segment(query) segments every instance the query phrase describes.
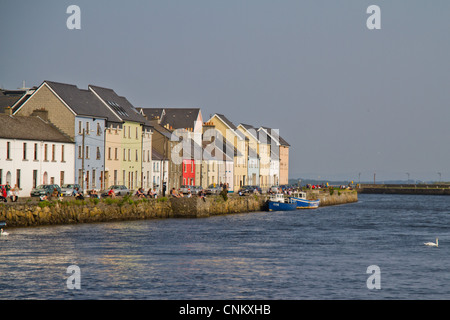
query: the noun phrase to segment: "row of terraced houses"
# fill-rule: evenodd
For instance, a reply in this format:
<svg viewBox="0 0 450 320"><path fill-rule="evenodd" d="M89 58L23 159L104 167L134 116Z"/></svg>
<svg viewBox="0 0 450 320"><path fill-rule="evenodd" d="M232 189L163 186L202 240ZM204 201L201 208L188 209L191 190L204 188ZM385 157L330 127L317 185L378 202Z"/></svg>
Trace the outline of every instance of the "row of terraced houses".
<svg viewBox="0 0 450 320"><path fill-rule="evenodd" d="M268 127L256 127L242 123L235 125L224 114L215 114L204 120L200 108L136 108L124 97L119 95L112 89L91 85L86 89L79 89L76 85L45 81L38 87L22 90L0 90L0 185L6 183L19 188L24 197L39 184L62 184L77 183L85 190L104 190L113 185L124 185L132 190L154 188L160 192L164 183L167 190L185 185L198 185L204 188L212 184L227 184L230 190L235 192L245 185L255 185L266 191L272 185L288 184L289 167L289 144L280 136L279 131Z"/></svg>

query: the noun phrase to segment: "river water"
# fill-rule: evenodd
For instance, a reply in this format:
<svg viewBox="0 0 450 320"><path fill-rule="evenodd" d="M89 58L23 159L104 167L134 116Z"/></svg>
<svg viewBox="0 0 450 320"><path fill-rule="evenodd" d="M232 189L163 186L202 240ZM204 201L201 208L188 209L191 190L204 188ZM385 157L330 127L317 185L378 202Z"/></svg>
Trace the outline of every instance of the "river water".
<svg viewBox="0 0 450 320"><path fill-rule="evenodd" d="M259 300L341 299L450 299L450 196L368 195L361 194L357 203L295 212L261 212L228 215L198 219L172 219L7 229L9 235L0 238L0 299L85 299L218 300L250 299ZM439 238L439 247L428 247L423 243ZM71 265L79 266L79 274L66 273ZM378 265L379 273L367 273L368 266ZM79 284L81 289L68 289L68 278L71 284ZM379 285L379 289L368 289L368 282Z"/></svg>

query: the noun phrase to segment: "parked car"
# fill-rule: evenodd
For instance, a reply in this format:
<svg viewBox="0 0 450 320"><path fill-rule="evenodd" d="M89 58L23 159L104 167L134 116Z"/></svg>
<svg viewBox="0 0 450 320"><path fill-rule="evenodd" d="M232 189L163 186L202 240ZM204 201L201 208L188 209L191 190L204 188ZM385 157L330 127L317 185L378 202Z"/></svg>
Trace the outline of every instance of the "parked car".
<svg viewBox="0 0 450 320"><path fill-rule="evenodd" d="M254 193L255 191L254 192L255 188L261 195L262 191L261 188L259 186L247 185L246 186L242 186L240 190L239 191L245 194L248 193Z"/></svg>
<svg viewBox="0 0 450 320"><path fill-rule="evenodd" d="M122 185L113 185L110 187L102 193L102 197L107 197L110 190L113 189L114 192L116 196L122 196L130 194L131 192L126 186Z"/></svg>
<svg viewBox="0 0 450 320"><path fill-rule="evenodd" d="M56 184L44 184L36 187L31 190L30 195L32 197L38 197L46 195L47 196L51 196L55 188L57 189L59 195L60 193L61 195L61 188Z"/></svg>
<svg viewBox="0 0 450 320"><path fill-rule="evenodd" d="M190 188L191 194L195 195L201 193L199 192L203 191L203 188L200 186L191 186Z"/></svg>
<svg viewBox="0 0 450 320"><path fill-rule="evenodd" d="M210 185L205 189L205 193L208 194L219 194L222 190L222 188L218 185L210 184L212 185Z"/></svg>
<svg viewBox="0 0 450 320"><path fill-rule="evenodd" d="M186 194L190 191L190 187L192 186L186 185L181 185L180 190L181 193Z"/></svg>
<svg viewBox="0 0 450 320"><path fill-rule="evenodd" d="M78 187L78 191L82 193L83 193L83 190L79 184L63 184L61 187L61 191L64 197L65 196L71 196L75 194Z"/></svg>
<svg viewBox="0 0 450 320"><path fill-rule="evenodd" d="M191 192L191 194L197 194L204 189L200 186L182 185L180 188L180 192L184 194L189 194L187 193Z"/></svg>

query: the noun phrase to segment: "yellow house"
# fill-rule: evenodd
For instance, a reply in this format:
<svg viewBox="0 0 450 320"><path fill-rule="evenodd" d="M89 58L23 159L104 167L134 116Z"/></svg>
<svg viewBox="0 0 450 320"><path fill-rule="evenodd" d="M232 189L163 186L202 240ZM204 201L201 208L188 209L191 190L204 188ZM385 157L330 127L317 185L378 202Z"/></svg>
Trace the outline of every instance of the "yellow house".
<svg viewBox="0 0 450 320"><path fill-rule="evenodd" d="M121 168L122 160L121 156L122 152L121 133L121 124L111 124L105 131L105 187L108 188L113 185L121 185L125 184L120 174L121 172Z"/></svg>
<svg viewBox="0 0 450 320"><path fill-rule="evenodd" d="M242 186L247 184L248 176L248 145L249 141L237 128L234 124L223 115L215 113L207 122L210 123L220 132L224 139L228 141L234 148L234 150L227 150L231 148L226 148L226 154L234 159L233 170L234 175L233 182L233 191L237 192Z"/></svg>
<svg viewBox="0 0 450 320"><path fill-rule="evenodd" d="M270 174L271 152L271 143L270 138L267 137L264 132L258 131L258 146L260 161L260 186L262 190L267 190L270 186Z"/></svg>
<svg viewBox="0 0 450 320"><path fill-rule="evenodd" d="M122 121L119 134L120 138L120 153L117 158L121 159L120 167L114 166L114 170L118 170L116 177L118 182L126 186L132 191L142 186L143 180L142 170L143 142L143 127L146 121L142 114L139 113L125 97L119 96L111 89L89 85L89 90L95 94L103 103L109 109ZM105 149L109 152L110 148L116 150L118 141L118 136L105 141ZM114 171L113 172L113 180L114 178ZM112 175L109 172L109 177Z"/></svg>

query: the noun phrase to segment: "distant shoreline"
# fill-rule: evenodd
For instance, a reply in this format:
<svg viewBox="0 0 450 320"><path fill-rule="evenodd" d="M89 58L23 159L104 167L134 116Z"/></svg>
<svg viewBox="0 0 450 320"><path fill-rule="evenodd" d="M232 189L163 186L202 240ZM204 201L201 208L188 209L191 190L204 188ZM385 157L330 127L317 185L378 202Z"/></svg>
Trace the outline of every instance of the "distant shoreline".
<svg viewBox="0 0 450 320"><path fill-rule="evenodd" d="M363 184L357 189L358 193L365 194L398 194L421 195L450 195L450 185L444 184L384 184Z"/></svg>

